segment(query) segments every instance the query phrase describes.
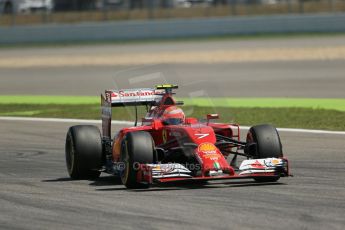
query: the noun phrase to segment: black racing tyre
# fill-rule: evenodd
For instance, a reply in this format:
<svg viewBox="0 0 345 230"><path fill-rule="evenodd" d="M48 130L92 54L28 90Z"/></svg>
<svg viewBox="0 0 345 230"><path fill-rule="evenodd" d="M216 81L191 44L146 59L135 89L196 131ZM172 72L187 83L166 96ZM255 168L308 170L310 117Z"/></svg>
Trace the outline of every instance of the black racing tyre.
<svg viewBox="0 0 345 230"><path fill-rule="evenodd" d="M282 147L279 135L275 127L272 126L267 124L262 124L264 125L259 125L251 127L247 135L247 143L252 143L252 142L256 143L256 155L253 157L258 159L261 158L268 158L273 157L278 158L283 156L282 149Z"/></svg>
<svg viewBox="0 0 345 230"><path fill-rule="evenodd" d="M281 140L280 139L278 132L275 127L267 124L262 124L264 125L259 125L251 127L247 135L247 143L256 143L256 150L253 156L255 159L266 158L278 158L283 157ZM280 176L275 176L271 177L261 177L255 178L256 181L261 182L273 182L279 180Z"/></svg>
<svg viewBox="0 0 345 230"><path fill-rule="evenodd" d="M99 171L102 167L103 159L101 135L99 130L96 126L86 125L71 126L67 132L65 148L66 161L67 169L69 174L72 179L95 179L99 177L101 172Z"/></svg>
<svg viewBox="0 0 345 230"><path fill-rule="evenodd" d="M148 163L153 163L154 159L154 143L151 135L147 132L141 131L133 132L127 133L122 142L121 149L120 160L124 165L124 169L121 174L121 178L122 182L126 187L131 189L142 188L146 188L150 185L146 184L138 183L136 178L139 167L138 169L139 164Z"/></svg>

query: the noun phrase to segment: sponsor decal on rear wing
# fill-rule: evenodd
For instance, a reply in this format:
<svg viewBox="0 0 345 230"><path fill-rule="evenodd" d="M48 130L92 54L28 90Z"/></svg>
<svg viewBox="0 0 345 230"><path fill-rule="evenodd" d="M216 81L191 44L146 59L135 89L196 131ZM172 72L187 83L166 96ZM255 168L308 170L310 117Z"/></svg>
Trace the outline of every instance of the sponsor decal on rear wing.
<svg viewBox="0 0 345 230"><path fill-rule="evenodd" d="M101 95L102 119L102 130L103 138L110 140L111 136L111 131L112 107L128 106L145 105L153 105L158 104L161 100L166 90L162 89L141 88L139 89L131 89L109 90L105 90L105 96ZM137 123L137 117L134 125L135 127Z"/></svg>
<svg viewBox="0 0 345 230"><path fill-rule="evenodd" d="M105 93L105 98L107 102L111 103L111 106L117 106L138 105L153 105L157 103L162 99L164 92L164 90L160 90L148 88L142 88L138 89L130 89L110 90L106 90Z"/></svg>

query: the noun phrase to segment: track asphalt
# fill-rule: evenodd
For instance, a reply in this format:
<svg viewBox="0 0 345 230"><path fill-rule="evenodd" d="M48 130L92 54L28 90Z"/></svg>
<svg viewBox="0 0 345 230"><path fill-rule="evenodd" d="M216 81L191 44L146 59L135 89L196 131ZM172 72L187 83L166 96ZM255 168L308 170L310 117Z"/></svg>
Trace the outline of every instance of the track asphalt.
<svg viewBox="0 0 345 230"><path fill-rule="evenodd" d="M294 177L281 179L278 183L258 184L251 181L223 181L211 182L207 185L177 184L153 187L148 190L126 190L116 178L106 175L95 181L73 181L68 178L64 157L64 144L66 132L71 123L27 121L0 121L0 128L0 210L0 229L107 229L111 228L122 229L234 229L342 229L345 224L343 211L345 207L345 181L343 176L345 161L343 135L280 132L285 155L289 158ZM113 128L119 129L120 125Z"/></svg>

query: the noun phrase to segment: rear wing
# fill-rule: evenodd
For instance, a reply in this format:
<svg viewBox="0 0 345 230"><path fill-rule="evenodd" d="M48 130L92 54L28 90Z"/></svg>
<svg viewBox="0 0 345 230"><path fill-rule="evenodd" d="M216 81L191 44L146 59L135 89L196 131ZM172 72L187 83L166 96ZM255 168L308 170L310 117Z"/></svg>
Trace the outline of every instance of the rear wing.
<svg viewBox="0 0 345 230"><path fill-rule="evenodd" d="M105 96L101 95L102 119L102 127L103 137L107 138L111 138L111 129L112 107L131 106L144 105L148 105L150 106L158 104L162 99L165 93L165 89L140 88L138 89L131 89L109 90L105 90Z"/></svg>
<svg viewBox="0 0 345 230"><path fill-rule="evenodd" d="M153 105L158 103L162 98L165 92L164 90L158 89L144 88L140 88L142 89L132 89L110 90L106 90L105 93L105 100L109 103L110 103L112 107L120 106L141 105Z"/></svg>
<svg viewBox="0 0 345 230"><path fill-rule="evenodd" d="M163 85L158 85L154 88L121 89L119 90L105 90L105 96L101 95L102 119L102 130L103 138L107 144L106 143L106 147L112 146L108 143L111 139L111 131L112 107L129 106L145 105L151 106L158 105L163 99L165 96L165 99L169 99L168 96L174 94L171 90L179 88L177 85L167 84L161 84ZM171 102L182 106L183 102L177 102L173 101ZM136 116L135 127L138 119L137 116L137 108L136 111ZM170 103L172 99L170 97Z"/></svg>

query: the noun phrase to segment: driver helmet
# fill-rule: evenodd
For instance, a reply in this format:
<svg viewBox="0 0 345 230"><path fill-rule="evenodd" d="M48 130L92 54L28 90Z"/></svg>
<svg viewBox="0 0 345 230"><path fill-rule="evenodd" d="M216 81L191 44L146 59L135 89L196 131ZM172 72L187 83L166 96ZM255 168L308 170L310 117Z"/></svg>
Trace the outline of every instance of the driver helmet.
<svg viewBox="0 0 345 230"><path fill-rule="evenodd" d="M164 111L161 117L162 121L164 125L176 125L181 124L185 122L185 115L182 109L175 106L168 106Z"/></svg>

